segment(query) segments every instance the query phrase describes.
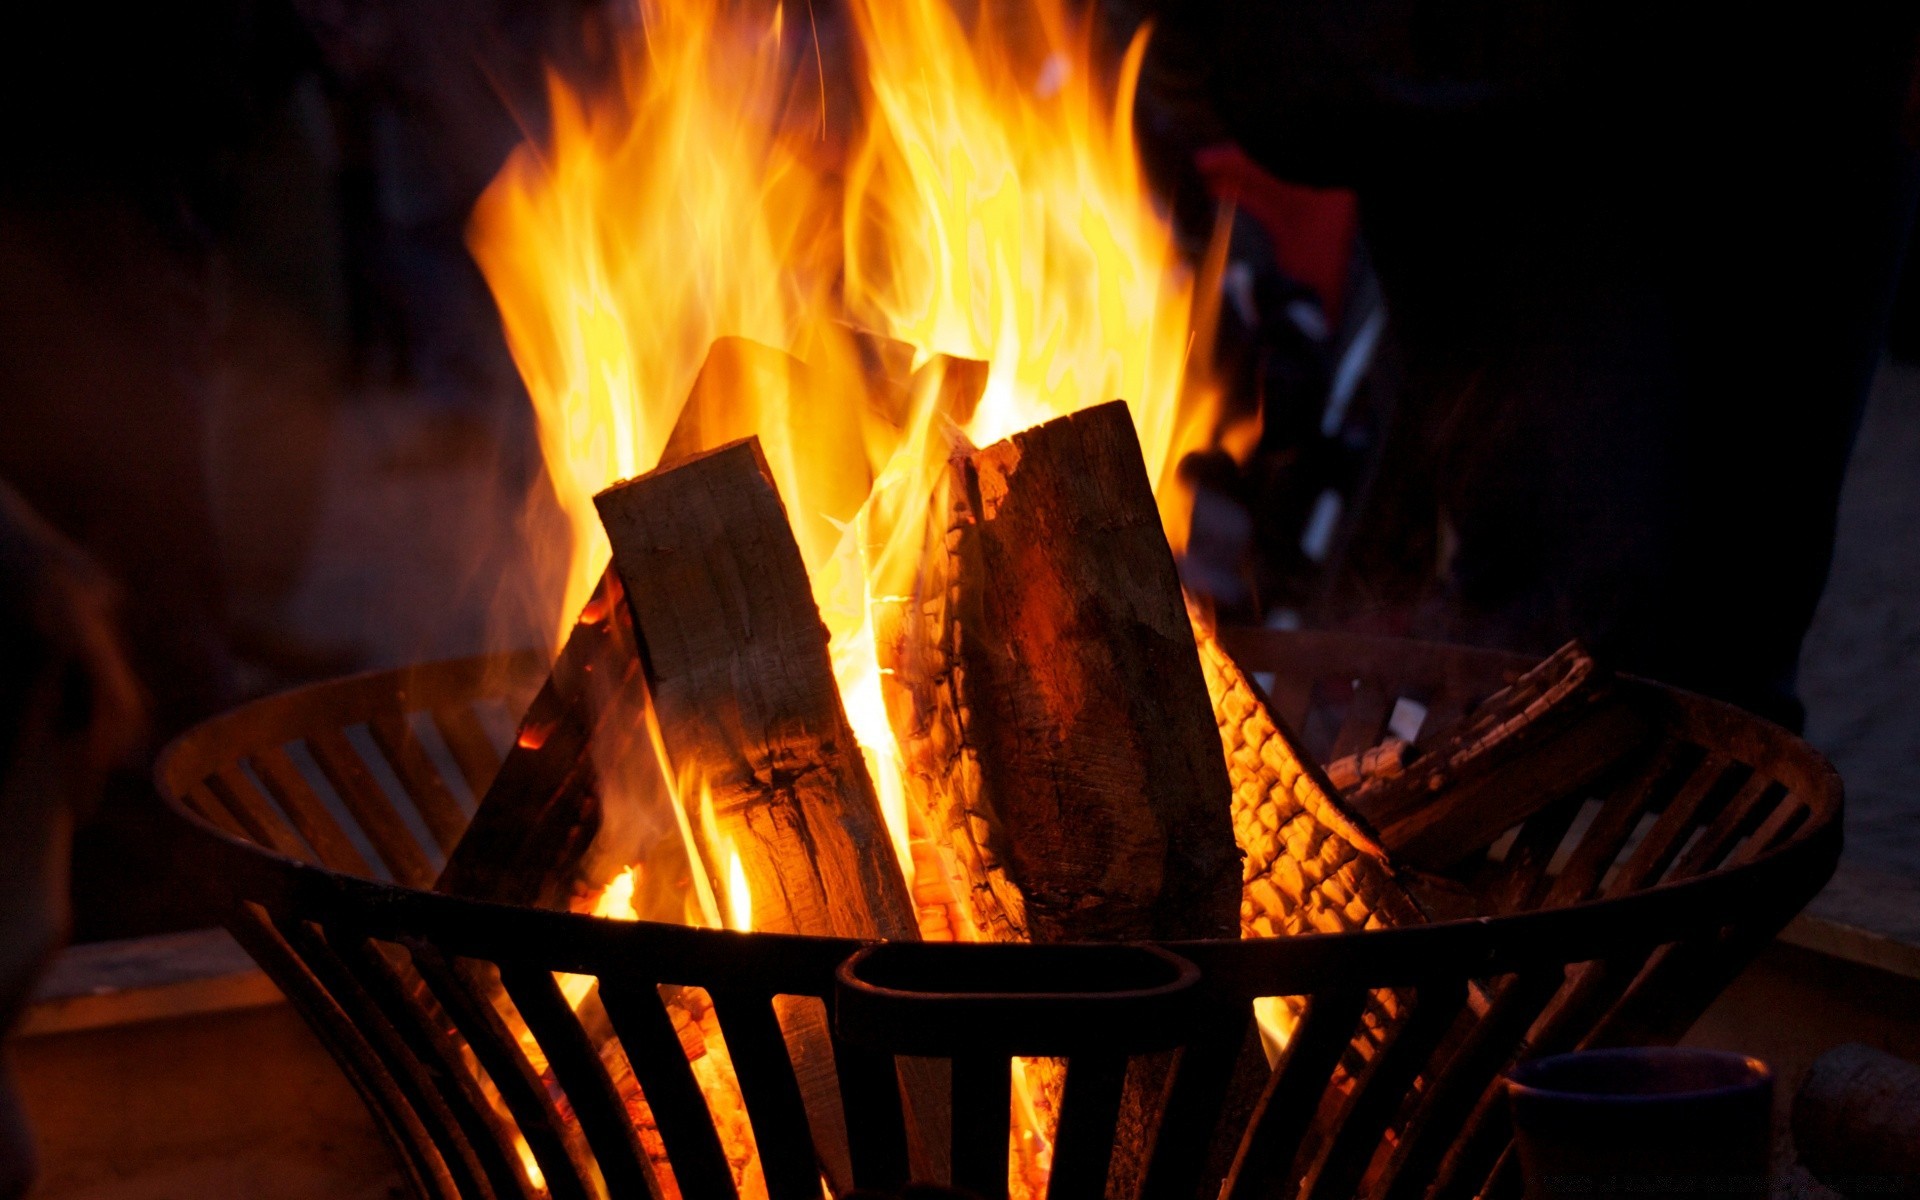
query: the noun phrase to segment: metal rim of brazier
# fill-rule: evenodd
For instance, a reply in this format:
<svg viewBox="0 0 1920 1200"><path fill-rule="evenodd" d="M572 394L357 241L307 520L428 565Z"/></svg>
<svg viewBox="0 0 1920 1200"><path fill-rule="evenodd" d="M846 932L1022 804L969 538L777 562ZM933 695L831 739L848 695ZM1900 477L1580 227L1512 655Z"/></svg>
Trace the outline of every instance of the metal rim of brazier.
<svg viewBox="0 0 1920 1200"><path fill-rule="evenodd" d="M864 1002L837 973L866 947L856 941L712 930L479 903L333 869L372 854L395 879L435 860L432 832L393 814L444 800L455 774L477 796L487 773L473 712L484 698L526 699L545 669L539 655L517 654L362 675L255 702L193 729L169 746L155 772L163 795L195 828L209 884L228 906L228 925L332 1050L403 1157L419 1195L431 1197L642 1195L658 1187L660 1150L683 1196L734 1194L719 1136L662 1006L660 986L699 987L710 995L738 1080L772 1200L818 1200L820 1121L810 1123L774 1012L774 996L812 997L843 1019L833 1039L846 1165L859 1186L894 1187L911 1174L890 1055L941 1050L923 1030L905 1039L854 1023ZM1085 997L1077 1018L1015 1040L1004 1024L1021 1013L1018 993L936 995L956 1079L1004 1074L1009 1053L1068 1057L1068 1113L1107 1115L1118 1079L1087 1047L1182 1047L1148 1158L1132 1178L1139 1194L1165 1198L1282 1196L1452 1200L1516 1194L1497 1077L1515 1058L1585 1045L1672 1041L1830 876L1840 850L1840 783L1829 764L1793 735L1723 704L1639 680L1625 684L1663 716L1670 769L1643 771L1646 795L1571 796L1523 824L1518 839L1578 851L1607 827L1618 840L1590 893L1636 867L1650 882L1558 907L1393 929L1265 940L1168 943L1150 952L1198 978L1161 1009ZM1522 660L1493 652L1337 635L1240 631L1224 638L1248 671L1279 670L1274 707L1298 729L1333 696L1349 700L1336 725L1386 721L1382 697L1419 692L1439 714L1491 692ZM643 1147L604 1060L559 996L553 972L596 976L622 1054L653 1110L660 1146ZM1305 1017L1264 1086L1236 1086L1255 997L1311 996ZM911 951L933 971L1018 976L1057 958L1115 948L950 944ZM1373 1061L1354 1062L1349 1045L1369 991L1405 988L1412 1002ZM1106 1157L1061 1151L1050 1195L1100 1195L1109 1170ZM507 996L549 1060L548 1076L531 1073L488 989ZM512 1148L516 1130L539 1164L548 1191L536 1190ZM439 754L423 756L415 729L438 729ZM1006 1153L967 1146L955 1132L954 1155ZM1143 1042L1138 1023L1149 1010L1160 1024ZM358 840L326 825L354 822Z"/></svg>

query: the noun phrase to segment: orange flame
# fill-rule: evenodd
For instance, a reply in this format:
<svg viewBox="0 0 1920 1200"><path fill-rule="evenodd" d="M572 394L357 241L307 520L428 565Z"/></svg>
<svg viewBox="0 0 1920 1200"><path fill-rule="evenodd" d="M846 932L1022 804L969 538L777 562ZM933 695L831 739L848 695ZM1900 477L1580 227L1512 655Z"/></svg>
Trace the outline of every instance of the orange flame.
<svg viewBox="0 0 1920 1200"><path fill-rule="evenodd" d="M568 590L556 629L581 605L609 556L590 498L597 490L655 465L712 340L734 334L795 352L823 373L864 434L837 445L796 446L791 432L820 418L817 397L760 396L759 432L791 513L838 649L858 638L865 618L857 552L818 533L821 510L802 476L880 478L931 426L923 406L899 422L873 417L841 316L913 346L920 361L937 352L989 361L988 391L965 432L978 444L1116 396L1130 401L1172 540L1182 543L1187 509L1172 476L1182 455L1208 443L1217 411L1213 386L1193 361L1196 338L1210 336L1205 302L1148 192L1131 134L1130 114L1145 38L1135 38L1114 85L1106 87L1087 23L1069 18L1061 0L1025 0L1017 23L984 12L969 31L944 0L850 0L864 71L865 123L846 152L824 137L816 50L778 7L713 0L638 0L615 94L583 97L554 80L552 134L546 147L522 147L480 201L470 235L535 407L550 478L574 531ZM855 715L871 751L885 721ZM879 690L843 673L848 694Z"/></svg>
<svg viewBox="0 0 1920 1200"><path fill-rule="evenodd" d="M1183 546L1189 508L1175 473L1182 457L1211 443L1220 407L1207 368L1213 288L1189 269L1147 188L1130 126L1145 37L1136 37L1113 79L1103 72L1088 23L1069 17L1064 0L1009 0L964 26L946 0L847 0L859 48L863 125L848 138L829 137L822 63L805 22L788 23L783 8L734 0L637 0L613 93L584 97L553 80L551 139L517 151L477 206L470 236L534 406L549 477L571 527L567 594L552 626L564 634L610 558L591 497L612 482L653 468L683 419L701 436L758 432L812 579L848 718L866 757L910 887L914 879L899 754L884 709L871 609L897 599L924 551L925 513L953 440L983 445L1040 422L1119 397L1129 402L1170 541ZM740 855L720 837L704 787L683 776L676 819L704 860L686 909L701 924L752 928L752 901ZM754 363L728 377L727 412L681 412L714 340L731 334L803 359L809 378ZM916 373L903 405L863 372L860 348L843 319L910 346ZM961 428L939 409L941 354L989 363L985 395ZM1017 1148L1044 1173L1046 1122L1029 1112ZM594 905L618 908L613 886Z"/></svg>

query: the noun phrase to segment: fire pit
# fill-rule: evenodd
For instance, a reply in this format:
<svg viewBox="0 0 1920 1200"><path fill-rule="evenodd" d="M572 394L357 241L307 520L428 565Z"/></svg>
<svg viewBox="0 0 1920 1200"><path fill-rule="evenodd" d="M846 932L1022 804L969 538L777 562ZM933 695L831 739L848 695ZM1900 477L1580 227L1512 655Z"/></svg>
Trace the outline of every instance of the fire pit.
<svg viewBox="0 0 1920 1200"><path fill-rule="evenodd" d="M1496 1078L1515 1059L1583 1046L1673 1040L1829 876L1840 848L1840 783L1826 762L1792 735L1718 703L1630 678L1616 684L1659 728L1646 752L1539 811L1429 887L1485 915L1352 933L1135 945L864 945L857 940L698 928L465 900L394 882L431 880L506 753L506 725L541 684L546 664L528 655L453 662L348 679L257 702L193 730L169 747L157 772L162 791L194 827L205 879L226 905L228 926L296 1004L366 1099L426 1197L767 1196L816 1200L826 1177L871 1188L945 1175L987 1196L1007 1194L1011 1058L1066 1060L1048 1195L1105 1195L1117 1145L1140 1158L1131 1188L1150 1197L1347 1196L1462 1198L1517 1184ZM1225 646L1249 672L1274 672L1275 715L1339 748L1376 744L1398 696L1457 713L1506 684L1524 663L1492 652L1323 635L1223 632ZM910 1137L901 1084L911 1069L929 1072L951 1098L951 1116L937 1137ZM819 1063L794 1052L781 1021L798 1006L823 1014L831 1031L830 1114L819 1110ZM1273 1062L1248 1056L1257 999L1290 996L1299 1015ZM687 1013L717 1027L736 1112L712 1082L718 1061ZM1164 1080L1144 1115L1122 1102L1128 1073ZM597 982L597 1004L577 1005L582 975ZM744 1140L755 1164L743 1183L735 1163ZM950 1153L950 1164L924 1160L929 1144Z"/></svg>

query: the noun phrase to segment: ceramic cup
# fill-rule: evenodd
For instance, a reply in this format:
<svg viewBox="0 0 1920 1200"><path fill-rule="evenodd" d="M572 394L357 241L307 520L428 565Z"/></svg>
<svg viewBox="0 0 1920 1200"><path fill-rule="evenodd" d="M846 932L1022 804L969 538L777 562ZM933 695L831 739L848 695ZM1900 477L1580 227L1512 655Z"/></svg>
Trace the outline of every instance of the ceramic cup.
<svg viewBox="0 0 1920 1200"><path fill-rule="evenodd" d="M1632 1196L1766 1197L1768 1191L1773 1075L1758 1059L1722 1051L1666 1047L1595 1050L1535 1059L1513 1068L1505 1081L1528 1200L1599 1195Z"/></svg>

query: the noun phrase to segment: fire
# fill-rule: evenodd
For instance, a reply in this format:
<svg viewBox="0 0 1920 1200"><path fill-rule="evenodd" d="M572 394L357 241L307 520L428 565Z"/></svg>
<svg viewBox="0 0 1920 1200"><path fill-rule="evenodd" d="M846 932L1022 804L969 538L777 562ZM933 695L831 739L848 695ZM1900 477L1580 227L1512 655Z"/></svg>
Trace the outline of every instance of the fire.
<svg viewBox="0 0 1920 1200"><path fill-rule="evenodd" d="M814 584L848 718L864 752L910 886L915 880L899 754L884 709L871 609L896 598L924 550L925 510L952 443L980 444L1114 397L1128 400L1171 542L1184 545L1188 502L1175 476L1182 457L1215 441L1219 403L1207 369L1213 289L1188 266L1144 179L1130 120L1146 35L1137 36L1115 69L1096 51L1091 24L1058 0L984 4L970 26L943 0L849 0L861 112L852 129L827 107L827 72L810 11L736 0L634 0L612 90L583 96L555 77L549 138L516 152L478 204L469 234L534 406L549 479L571 528L565 597L552 625L563 636L610 558L591 497L613 482L654 468L681 421L704 435L758 433ZM689 909L706 924L752 928L752 901L740 855L714 841L709 799L680 814L682 835L704 844ZM730 376L724 412L681 411L715 340L733 335L789 353L806 364L805 378L752 365ZM917 372L902 404L864 369L857 327L908 345ZM970 414L940 411L942 355L987 362L986 392ZM603 916L631 914L637 880L630 869L593 902Z"/></svg>
<svg viewBox="0 0 1920 1200"><path fill-rule="evenodd" d="M939 352L989 362L989 387L964 431L977 444L1117 396L1129 400L1175 545L1184 542L1185 505L1173 477L1181 456L1210 442L1217 398L1195 347L1210 337L1207 303L1146 187L1129 120L1145 37L1137 38L1110 84L1087 25L1057 0L1023 0L1017 21L986 10L968 30L944 0L851 0L861 54L864 125L842 145L824 111L824 69L806 22L789 21L784 7L713 0L638 0L614 95L582 96L553 80L551 138L516 153L477 205L470 236L535 407L547 470L573 530L567 593L553 626L564 631L609 557L590 499L600 488L655 466L714 338L733 334L795 353L823 376L833 404L756 384L760 432L838 647L858 639L865 615L832 560L858 554L822 520L824 489L883 477L937 429L924 388L903 423L877 417L844 319L913 346L919 361ZM849 712L870 748L887 740L858 652L845 656ZM830 444L805 431L844 420L855 435Z"/></svg>

